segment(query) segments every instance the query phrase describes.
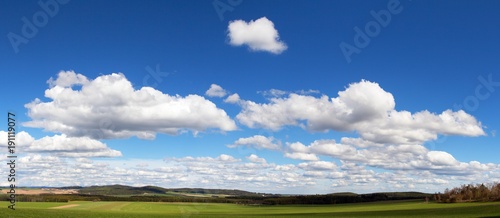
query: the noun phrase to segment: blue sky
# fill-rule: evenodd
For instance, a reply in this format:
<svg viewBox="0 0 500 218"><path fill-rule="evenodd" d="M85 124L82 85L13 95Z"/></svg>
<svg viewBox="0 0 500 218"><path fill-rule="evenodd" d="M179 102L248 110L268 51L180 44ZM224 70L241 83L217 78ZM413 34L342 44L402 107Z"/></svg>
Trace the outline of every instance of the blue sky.
<svg viewBox="0 0 500 218"><path fill-rule="evenodd" d="M344 191L362 192L411 190L433 192L464 183L500 181L499 142L496 133L500 126L498 118L500 79L499 69L500 35L498 28L500 3L493 1L244 1L154 1L146 3L138 1L41 1L2 1L0 53L0 69L3 79L1 112L15 112L18 119L19 164L20 185L101 185L118 183L128 185L157 185L165 187L233 188L276 193L326 193ZM356 53L345 52L345 44ZM87 174L100 175L88 179Z"/></svg>

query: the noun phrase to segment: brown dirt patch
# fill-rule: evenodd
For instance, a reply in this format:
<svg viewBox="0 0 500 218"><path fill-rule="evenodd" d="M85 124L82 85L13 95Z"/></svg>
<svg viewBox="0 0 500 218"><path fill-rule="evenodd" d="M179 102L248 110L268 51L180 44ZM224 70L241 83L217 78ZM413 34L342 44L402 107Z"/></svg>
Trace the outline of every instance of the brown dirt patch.
<svg viewBox="0 0 500 218"><path fill-rule="evenodd" d="M55 207L49 208L52 209L60 209L71 208L76 206L80 206L77 204L68 204L70 205L66 205Z"/></svg>
<svg viewBox="0 0 500 218"><path fill-rule="evenodd" d="M19 188L21 189L16 189L16 194L36 195L43 194L77 194L78 192L78 190L74 189L57 189L53 188L47 189L49 188L35 189L27 189ZM1 191L3 194L7 194L7 192L11 189L6 188Z"/></svg>

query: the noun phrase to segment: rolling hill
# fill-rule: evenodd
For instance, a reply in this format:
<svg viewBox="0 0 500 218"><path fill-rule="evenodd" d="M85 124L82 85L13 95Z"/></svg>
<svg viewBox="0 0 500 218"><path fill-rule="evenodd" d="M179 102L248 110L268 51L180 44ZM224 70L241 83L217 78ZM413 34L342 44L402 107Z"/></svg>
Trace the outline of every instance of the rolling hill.
<svg viewBox="0 0 500 218"><path fill-rule="evenodd" d="M195 194L218 195L243 196L249 196L262 195L262 193L257 193L239 190L223 189L214 189L192 188L165 188L154 186L150 186L136 187L120 185L108 185L104 186L98 186L82 187L78 189L79 194L102 195L134 195L153 194L161 195L165 194L176 195Z"/></svg>

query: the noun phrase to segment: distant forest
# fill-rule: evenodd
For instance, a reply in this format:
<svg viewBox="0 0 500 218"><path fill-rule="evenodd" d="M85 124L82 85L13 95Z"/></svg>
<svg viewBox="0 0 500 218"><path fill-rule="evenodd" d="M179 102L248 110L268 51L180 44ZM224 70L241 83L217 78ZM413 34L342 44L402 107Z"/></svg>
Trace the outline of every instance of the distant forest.
<svg viewBox="0 0 500 218"><path fill-rule="evenodd" d="M356 203L395 200L426 199L430 199L432 194L416 192L393 192L364 194L348 193L338 193L319 195L285 195L262 193L249 192L240 190L191 188L169 189L154 186L134 187L119 185L112 185L108 186L75 187L64 187L59 189L77 189L79 194L48 194L28 195L24 194L16 196L17 202L59 202L82 201L130 201L153 202L187 202L220 203L229 203L249 205L274 205L297 204L333 204ZM0 196L0 200L7 200L7 196Z"/></svg>
<svg viewBox="0 0 500 218"><path fill-rule="evenodd" d="M28 195L21 194L16 196L17 202L59 202L82 201L129 201L152 202L187 202L210 203L229 203L249 205L277 205L300 204L337 204L371 202L397 200L413 200L432 201L445 203L468 202L477 202L500 201L500 183L493 183L491 184L471 184L445 190L444 193L429 194L417 192L394 192L363 194L349 193L351 192L316 195L287 195L271 194L250 192L239 190L215 189L188 188L176 189L167 189L153 186L137 187L124 186L120 185L83 187L64 187L60 189L79 189L79 194L50 194ZM0 195L0 200L8 200L8 195ZM192 194L198 194L193 197Z"/></svg>
<svg viewBox="0 0 500 218"><path fill-rule="evenodd" d="M95 195L79 194L50 194L28 195L17 195L17 202L59 202L82 201L126 201L149 202L187 202L210 203L231 203L249 205L274 205L297 204L333 204L356 203L395 200L424 199L432 196L432 194L416 193L408 193L402 192L400 193L375 193L371 194L339 195L332 194L326 195L308 195L286 196L279 196L275 195L271 196L239 196L219 197L215 196L211 197L166 196L154 195L146 195L124 197L118 196ZM0 200L8 200L6 196L1 196Z"/></svg>

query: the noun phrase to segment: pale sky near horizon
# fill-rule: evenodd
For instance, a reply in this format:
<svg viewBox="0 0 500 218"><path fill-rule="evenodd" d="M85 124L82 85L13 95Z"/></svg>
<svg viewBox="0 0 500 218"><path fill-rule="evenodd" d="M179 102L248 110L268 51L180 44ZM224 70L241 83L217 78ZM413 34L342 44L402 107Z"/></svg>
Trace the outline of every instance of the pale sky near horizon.
<svg viewBox="0 0 500 218"><path fill-rule="evenodd" d="M500 125L498 113L500 109L500 29L496 27L500 20L500 1L413 1L409 0L345 1L228 1L224 0L184 1L113 1L41 0L37 1L0 1L0 24L3 37L0 41L0 70L2 77L0 112L4 118L0 130L0 161L7 162L7 112L15 113L17 118L17 186L155 185L168 188L184 187L238 189L257 192L310 194L338 192L415 191L436 192L462 184L500 181L500 141L496 135ZM8 175L8 166L0 167L0 175ZM0 185L8 185L7 179L2 179Z"/></svg>

